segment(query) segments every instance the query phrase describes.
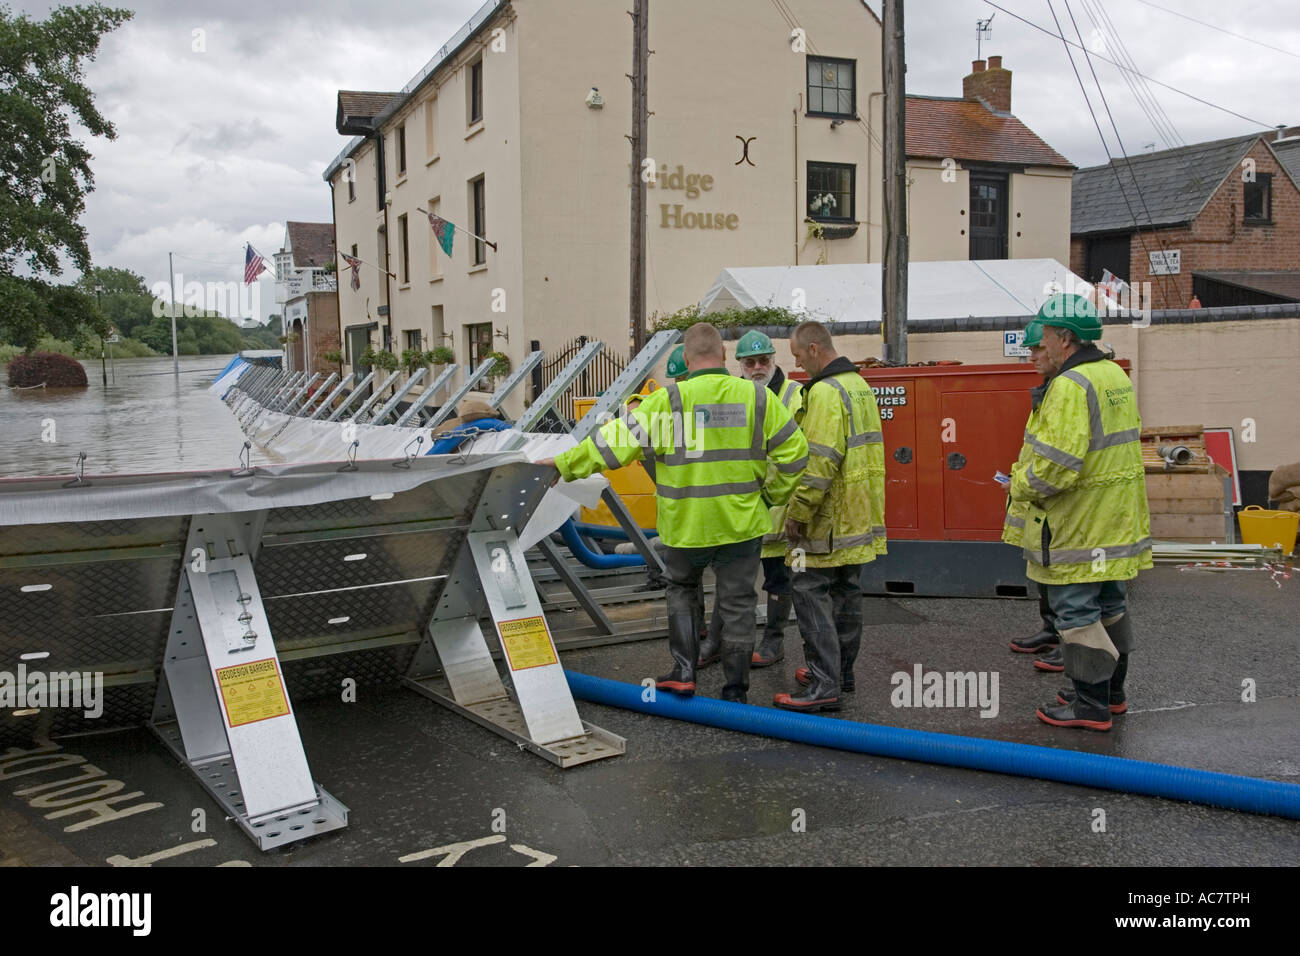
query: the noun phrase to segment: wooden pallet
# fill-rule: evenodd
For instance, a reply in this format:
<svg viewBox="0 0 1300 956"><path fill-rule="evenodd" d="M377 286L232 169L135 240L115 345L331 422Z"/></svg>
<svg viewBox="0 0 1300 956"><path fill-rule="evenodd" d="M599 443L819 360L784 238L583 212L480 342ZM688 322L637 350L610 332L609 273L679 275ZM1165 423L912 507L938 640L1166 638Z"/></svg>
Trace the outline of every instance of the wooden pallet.
<svg viewBox="0 0 1300 956"><path fill-rule="evenodd" d="M1141 435L1152 536L1156 540L1203 544L1211 542L1223 543L1230 540L1224 509L1224 479L1228 472L1209 458L1205 445L1203 426L1166 426L1144 429ZM1195 457L1188 465L1168 467L1157 450L1162 444L1181 444L1189 448Z"/></svg>

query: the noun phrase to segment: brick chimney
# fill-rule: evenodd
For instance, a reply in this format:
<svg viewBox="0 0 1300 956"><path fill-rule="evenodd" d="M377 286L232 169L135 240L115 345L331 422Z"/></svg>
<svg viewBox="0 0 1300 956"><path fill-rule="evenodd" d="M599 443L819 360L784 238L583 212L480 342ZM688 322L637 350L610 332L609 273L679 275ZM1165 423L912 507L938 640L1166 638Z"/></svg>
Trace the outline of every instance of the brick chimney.
<svg viewBox="0 0 1300 956"><path fill-rule="evenodd" d="M1002 56L990 56L987 61L987 68L984 60L975 60L972 64L972 72L963 79L963 98L967 100L983 99L995 110L1010 112L1011 106L1011 72L1002 67Z"/></svg>

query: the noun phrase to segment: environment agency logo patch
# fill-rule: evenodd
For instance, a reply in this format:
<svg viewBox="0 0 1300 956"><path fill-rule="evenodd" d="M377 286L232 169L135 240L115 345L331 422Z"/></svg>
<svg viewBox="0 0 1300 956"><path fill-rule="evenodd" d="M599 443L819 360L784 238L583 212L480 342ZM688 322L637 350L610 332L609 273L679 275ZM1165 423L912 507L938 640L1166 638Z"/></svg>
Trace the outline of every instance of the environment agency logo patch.
<svg viewBox="0 0 1300 956"><path fill-rule="evenodd" d="M695 410L696 428L725 428L744 427L749 423L745 405L737 403L729 404L704 404L696 406Z"/></svg>

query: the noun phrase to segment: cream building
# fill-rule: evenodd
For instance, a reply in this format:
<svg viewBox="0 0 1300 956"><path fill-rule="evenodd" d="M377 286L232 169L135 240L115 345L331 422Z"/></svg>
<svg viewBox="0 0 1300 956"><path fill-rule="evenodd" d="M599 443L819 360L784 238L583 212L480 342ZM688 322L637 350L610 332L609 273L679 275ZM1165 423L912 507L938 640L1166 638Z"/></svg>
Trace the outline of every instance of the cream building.
<svg viewBox="0 0 1300 956"><path fill-rule="evenodd" d="M401 93L340 91L337 127L354 138L324 174L332 189L338 250L363 260L356 291L340 264L340 321L349 362L369 343L393 350L449 344L461 364L496 349L518 363L535 341L550 354L579 334L602 340L617 355L628 351L629 239L632 28L625 4L599 0L490 0ZM862 0L709 0L655 0L650 13L647 311L667 313L697 302L723 267L879 261L882 255L881 24ZM965 156L914 159L910 195L914 256L967 259L969 249L946 234L960 232L968 181L946 182L944 158L966 177ZM1026 208L1061 218L1015 238L1003 255L1068 257L1069 172L1045 175L1064 195L1045 202L1031 176L1010 186ZM427 215L430 211L458 228L451 257L438 248ZM465 231L485 236L493 248L466 237Z"/></svg>

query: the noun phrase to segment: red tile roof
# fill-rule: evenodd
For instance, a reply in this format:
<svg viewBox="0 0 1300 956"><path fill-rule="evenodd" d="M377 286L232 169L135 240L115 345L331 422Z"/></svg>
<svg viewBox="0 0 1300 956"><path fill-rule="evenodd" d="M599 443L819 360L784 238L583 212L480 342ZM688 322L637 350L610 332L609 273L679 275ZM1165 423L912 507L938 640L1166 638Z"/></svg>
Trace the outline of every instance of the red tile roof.
<svg viewBox="0 0 1300 956"><path fill-rule="evenodd" d="M1057 152L1013 115L993 111L980 102L952 98L908 96L906 100L906 152L909 157L963 160L1031 166L1050 166L1074 168L1074 164Z"/></svg>
<svg viewBox="0 0 1300 956"><path fill-rule="evenodd" d="M289 221L286 225L294 265L296 268L323 267L335 261L334 227L332 223L316 223Z"/></svg>

